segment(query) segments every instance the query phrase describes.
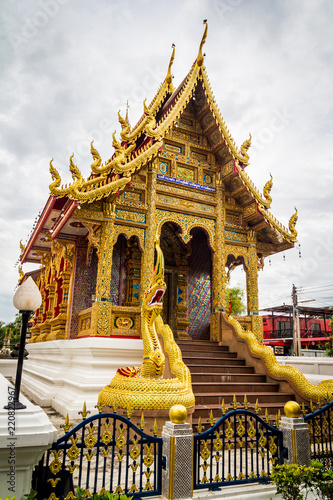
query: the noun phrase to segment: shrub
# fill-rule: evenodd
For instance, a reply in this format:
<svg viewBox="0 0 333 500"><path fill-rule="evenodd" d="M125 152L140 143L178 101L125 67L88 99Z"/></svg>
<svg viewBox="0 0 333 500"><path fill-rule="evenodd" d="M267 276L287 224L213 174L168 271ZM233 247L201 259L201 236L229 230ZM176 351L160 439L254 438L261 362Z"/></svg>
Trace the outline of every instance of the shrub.
<svg viewBox="0 0 333 500"><path fill-rule="evenodd" d="M275 466L271 477L272 481L277 487L277 493L281 494L284 500L306 500L310 491L320 500L333 499L333 470L326 471L320 462L313 460L311 466L302 466L295 464L285 465L287 464Z"/></svg>

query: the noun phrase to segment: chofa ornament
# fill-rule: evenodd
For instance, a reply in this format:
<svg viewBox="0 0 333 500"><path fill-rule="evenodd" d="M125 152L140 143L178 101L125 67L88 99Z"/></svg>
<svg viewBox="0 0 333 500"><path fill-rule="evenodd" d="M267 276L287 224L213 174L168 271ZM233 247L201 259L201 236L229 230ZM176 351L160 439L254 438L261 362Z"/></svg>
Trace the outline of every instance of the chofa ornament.
<svg viewBox="0 0 333 500"><path fill-rule="evenodd" d="M164 258L157 238L155 245L157 255L155 267L150 285L145 292L141 310L142 325L141 330L144 350L143 355L143 361L141 367L125 368L120 368L110 383L100 392L98 400L99 405L114 407L148 410L162 409L161 410L169 409L174 405L182 405L186 408L194 407L195 401L192 389L190 372L182 359L181 351L174 339L173 334L169 326L164 324L161 315L163 305L162 301L166 288L164 277ZM169 379L163 378L165 366L165 352L168 356L171 371L175 378ZM159 340L159 336L163 338L164 352Z"/></svg>

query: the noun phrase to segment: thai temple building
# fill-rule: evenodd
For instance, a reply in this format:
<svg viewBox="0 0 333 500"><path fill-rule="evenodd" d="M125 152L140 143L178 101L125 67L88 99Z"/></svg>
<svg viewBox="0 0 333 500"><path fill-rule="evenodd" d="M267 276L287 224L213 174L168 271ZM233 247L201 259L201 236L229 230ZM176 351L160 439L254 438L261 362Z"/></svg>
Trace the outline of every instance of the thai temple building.
<svg viewBox="0 0 333 500"><path fill-rule="evenodd" d="M62 339L90 337L140 338L140 305L143 293L151 278L154 265L155 239L158 234L164 256L167 290L163 303L163 319L171 328L176 339L217 339L216 313L226 309L225 289L231 270L241 265L246 273L247 293L247 315L241 319L242 325L256 334L259 341L262 337L261 319L258 315L258 270L262 268L266 257L293 247L297 234L295 228L297 213L291 216L288 230L270 213L272 178L268 179L261 193L247 175L251 135L239 148L235 143L224 121L211 89L202 51L207 33L207 24L198 54L190 70L176 89L173 84L171 69L175 54L174 46L166 76L150 104L143 103L143 114L135 126L131 128L127 112L125 119L118 113L122 130L119 138L113 135L114 150L104 162L91 141L91 176L83 178L73 153L68 163L74 182L62 187L60 175L51 161L50 168L52 179L49 198L29 240L21 253L21 263L29 262L40 264L36 280L43 297L43 304L34 316L30 342L34 343Z"/></svg>

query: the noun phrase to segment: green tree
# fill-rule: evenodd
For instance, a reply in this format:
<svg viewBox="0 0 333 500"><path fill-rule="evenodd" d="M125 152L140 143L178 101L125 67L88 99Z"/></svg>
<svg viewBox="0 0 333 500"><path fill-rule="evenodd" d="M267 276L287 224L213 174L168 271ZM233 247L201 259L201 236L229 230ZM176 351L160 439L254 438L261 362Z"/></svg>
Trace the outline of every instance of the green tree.
<svg viewBox="0 0 333 500"><path fill-rule="evenodd" d="M229 304L231 299L231 314L236 315L243 315L246 311L246 307L244 304L245 292L241 285L237 284L236 286L230 287L226 286L226 306L229 311Z"/></svg>
<svg viewBox="0 0 333 500"><path fill-rule="evenodd" d="M6 324L4 322L0 321L0 348L4 347L3 346L4 338L10 333L11 336L10 341L10 348L12 349L20 340L21 319L21 315L17 313L15 316L15 320Z"/></svg>

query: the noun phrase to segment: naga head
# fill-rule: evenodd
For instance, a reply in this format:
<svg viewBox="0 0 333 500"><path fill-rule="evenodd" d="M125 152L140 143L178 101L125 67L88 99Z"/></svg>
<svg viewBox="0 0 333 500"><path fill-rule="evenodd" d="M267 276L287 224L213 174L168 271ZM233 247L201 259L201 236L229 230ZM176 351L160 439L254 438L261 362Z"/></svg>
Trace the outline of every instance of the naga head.
<svg viewBox="0 0 333 500"><path fill-rule="evenodd" d="M145 312L148 313L148 318L149 324L153 323L158 315L162 312L163 302L162 302L164 294L166 290L166 284L164 280L164 259L162 251L159 244L159 239L157 236L156 240L155 245L157 256L152 278L150 285L145 292L142 307Z"/></svg>

